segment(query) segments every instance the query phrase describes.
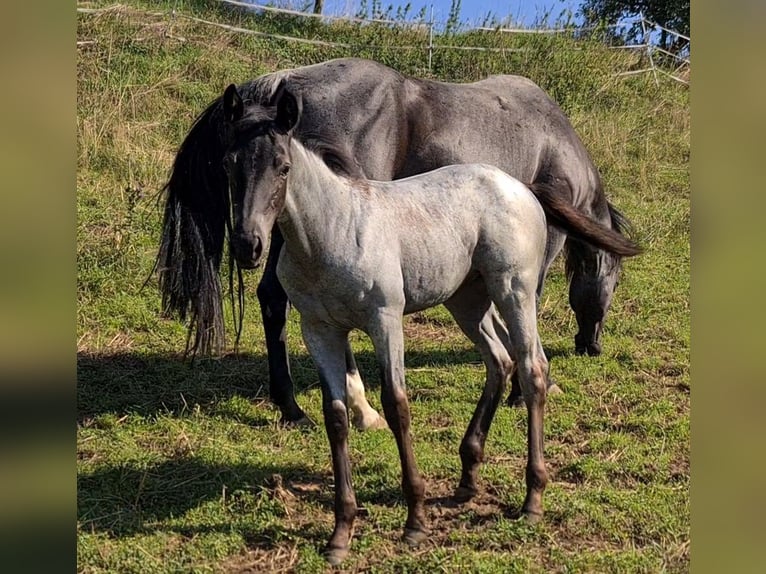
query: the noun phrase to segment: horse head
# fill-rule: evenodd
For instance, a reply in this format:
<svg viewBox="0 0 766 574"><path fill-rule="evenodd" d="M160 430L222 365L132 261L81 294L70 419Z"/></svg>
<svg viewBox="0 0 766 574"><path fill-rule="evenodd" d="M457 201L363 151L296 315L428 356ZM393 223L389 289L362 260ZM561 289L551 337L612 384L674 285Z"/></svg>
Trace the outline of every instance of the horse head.
<svg viewBox="0 0 766 574"><path fill-rule="evenodd" d="M231 128L230 144L223 157L223 167L228 179L232 215L231 246L234 257L242 268L256 267L264 253L268 252L269 241L273 227L284 206L287 187L287 178L291 166L290 141L302 111L302 103L281 83L266 106L258 105L246 107L234 84L228 86L223 95L224 120Z"/></svg>

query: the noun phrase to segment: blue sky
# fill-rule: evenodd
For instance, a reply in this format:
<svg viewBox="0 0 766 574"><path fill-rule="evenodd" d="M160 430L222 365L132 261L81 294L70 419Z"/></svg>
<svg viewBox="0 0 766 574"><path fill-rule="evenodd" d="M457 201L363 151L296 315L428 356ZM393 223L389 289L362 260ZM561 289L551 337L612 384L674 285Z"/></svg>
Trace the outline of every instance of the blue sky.
<svg viewBox="0 0 766 574"><path fill-rule="evenodd" d="M547 12L551 15L550 24L554 23L562 11L569 10L576 12L580 4L580 0L462 0L461 7L461 22L466 22L471 26L476 26L481 24L485 16L490 12L501 20L510 15L514 23L531 26ZM448 18L451 0L410 0L412 14L416 12L425 5L430 13L430 4L434 6L434 17L437 22L444 22ZM362 0L325 0L325 6L324 13L329 14L355 14ZM381 0L381 5L385 7L389 5L398 6L407 4L407 0ZM367 0L370 5L372 0Z"/></svg>

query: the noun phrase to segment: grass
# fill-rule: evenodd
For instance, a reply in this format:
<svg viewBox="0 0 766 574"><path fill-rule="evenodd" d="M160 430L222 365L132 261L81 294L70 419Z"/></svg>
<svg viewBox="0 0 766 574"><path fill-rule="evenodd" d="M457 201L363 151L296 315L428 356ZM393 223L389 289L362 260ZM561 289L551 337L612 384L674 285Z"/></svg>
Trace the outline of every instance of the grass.
<svg viewBox="0 0 766 574"><path fill-rule="evenodd" d="M196 114L228 84L281 68L352 54L374 57L407 73L465 82L492 73L524 73L550 91L571 118L602 173L609 197L634 223L647 254L627 262L604 333L604 354L596 359L573 355L574 318L568 307L563 264L556 262L541 302L539 324L553 373L566 392L549 401L546 416L546 457L552 480L545 495L545 521L534 528L513 519L522 501L526 415L520 410L501 407L488 440L479 498L464 507L452 504L449 497L459 475L458 445L481 389L483 374L480 358L441 307L406 319L407 363L416 457L426 480L431 539L415 551L398 541L405 515L395 443L389 432L351 433L350 446L360 514L350 556L343 569L374 572L687 571L689 567L690 516L689 122L688 91L667 81L656 87L650 77L614 78L613 73L641 63L591 42L562 39L456 35L436 42L529 48L503 54L437 51L429 73L422 54L392 48L417 41L417 33L312 23L270 17L248 18L209 2L179 2L179 12L268 31L384 48L350 50L293 44L232 33L167 15L172 2L126 2L122 8L78 19L78 69L78 297L77 540L79 572L319 572L327 569L319 553L332 528L332 473L324 430L284 430L277 425L278 413L268 404L265 350L254 292L259 273L249 273L247 317L241 352L190 364L181 357L185 326L161 316L155 280L142 287L152 268L161 217L156 201L178 147ZM299 402L315 420L322 420L320 391L293 314L288 328ZM365 335L355 333L353 341L373 404L379 406L377 376L371 346Z"/></svg>

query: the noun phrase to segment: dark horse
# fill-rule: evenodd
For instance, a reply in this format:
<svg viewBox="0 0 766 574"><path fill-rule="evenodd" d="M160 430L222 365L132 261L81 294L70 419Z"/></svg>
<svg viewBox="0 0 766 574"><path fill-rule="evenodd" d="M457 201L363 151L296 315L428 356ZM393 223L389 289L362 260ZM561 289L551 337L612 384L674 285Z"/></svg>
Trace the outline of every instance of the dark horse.
<svg viewBox="0 0 766 574"><path fill-rule="evenodd" d="M337 173L352 177L385 180L399 179L452 164L479 163L493 164L519 180L549 185L558 196L604 226L623 233L629 222L606 200L596 168L572 126L559 107L533 82L520 76L495 76L470 84L453 84L407 77L382 64L362 59L338 59L315 65L268 74L237 87L249 109L256 107L271 108L278 85L290 90L301 102L303 114L292 135L317 153ZM157 262L164 313L191 320L187 350L204 353L220 349L223 342L222 286L219 274L227 233L231 238L231 209L223 158L234 137L223 115L222 97L217 99L198 117L178 151L168 183L161 242ZM570 304L577 318L576 353L600 354L600 334L619 276L621 256L567 236L549 224L545 261L538 281L538 298L549 266L565 244ZM305 416L295 400L286 345L287 297L274 272L284 240L275 227L262 280L257 288L267 343L271 400L280 408L284 422L302 421ZM240 326L243 300L242 278L238 264L229 258L229 291L238 295ZM520 390L515 380L511 396L519 397ZM254 255L259 255L265 245L254 245ZM639 253L634 245L621 255ZM357 371L350 356L349 373Z"/></svg>

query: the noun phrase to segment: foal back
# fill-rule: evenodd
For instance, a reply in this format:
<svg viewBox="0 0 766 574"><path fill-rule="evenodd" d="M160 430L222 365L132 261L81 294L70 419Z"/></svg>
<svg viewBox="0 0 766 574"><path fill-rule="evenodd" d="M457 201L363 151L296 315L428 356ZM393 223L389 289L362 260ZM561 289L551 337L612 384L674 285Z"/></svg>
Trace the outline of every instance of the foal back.
<svg viewBox="0 0 766 574"><path fill-rule="evenodd" d="M445 167L430 173L392 182L370 182L377 192L369 209L374 213L379 211L377 220L369 223L374 235L386 238L388 249L379 255L383 260L376 263L377 272L388 272L394 267L399 267L406 314L442 303L450 298L470 275L486 276L530 271L535 282L541 267L546 238L546 225L544 212L532 193L525 185L492 165L473 164Z"/></svg>

